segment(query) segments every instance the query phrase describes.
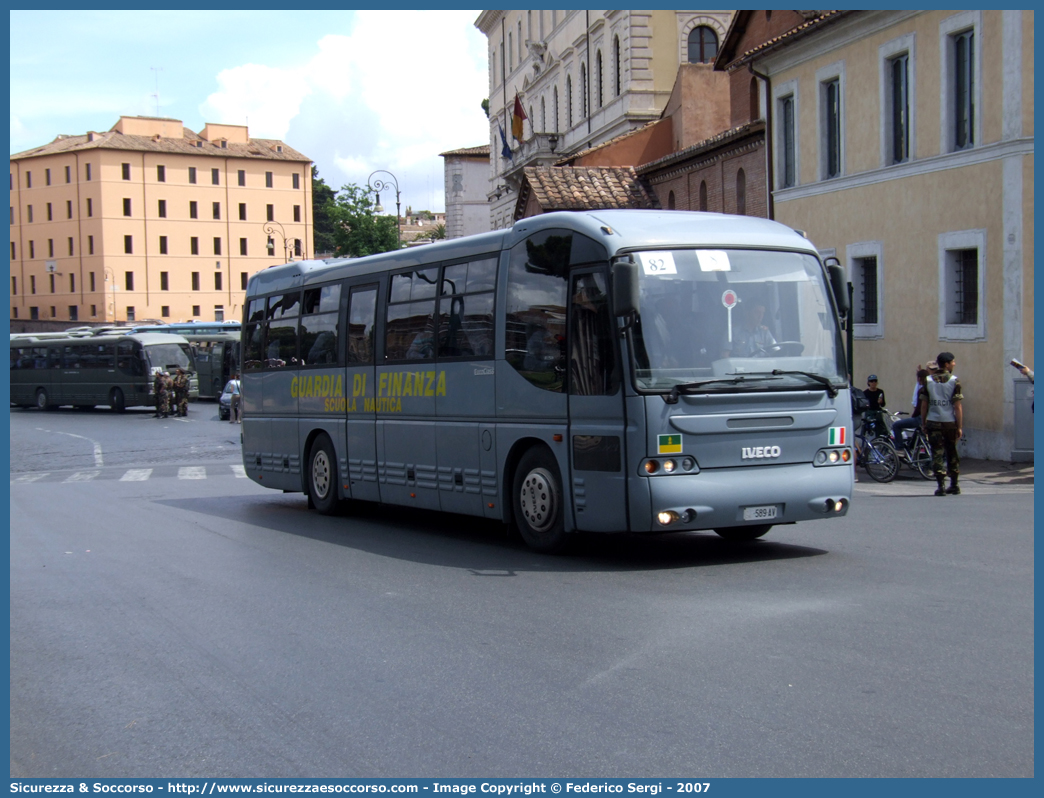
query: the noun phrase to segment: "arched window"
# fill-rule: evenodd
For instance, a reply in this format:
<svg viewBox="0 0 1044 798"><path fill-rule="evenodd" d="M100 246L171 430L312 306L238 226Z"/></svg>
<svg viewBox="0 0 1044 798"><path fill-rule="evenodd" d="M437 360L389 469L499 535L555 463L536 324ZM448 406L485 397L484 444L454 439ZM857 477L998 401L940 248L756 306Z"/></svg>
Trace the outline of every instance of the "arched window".
<svg viewBox="0 0 1044 798"><path fill-rule="evenodd" d="M580 75L580 93L581 101L580 105L581 115L581 119L587 118L589 114L588 106L587 73L586 64L581 64Z"/></svg>
<svg viewBox="0 0 1044 798"><path fill-rule="evenodd" d="M676 201L674 192L670 190L668 197L668 210L676 210Z"/></svg>
<svg viewBox="0 0 1044 798"><path fill-rule="evenodd" d="M736 213L742 215L746 215L746 183L744 170L740 168L737 174L736 181Z"/></svg>
<svg viewBox="0 0 1044 798"><path fill-rule="evenodd" d="M573 125L573 96L571 80L571 74L566 79L566 92L567 98L566 102L567 106L567 120L568 128L571 129Z"/></svg>
<svg viewBox="0 0 1044 798"><path fill-rule="evenodd" d="M701 181L699 192L699 210L704 212L708 210L708 194L706 181Z"/></svg>
<svg viewBox="0 0 1044 798"><path fill-rule="evenodd" d="M751 77L749 87L750 121L754 121L760 118L759 86L757 77Z"/></svg>
<svg viewBox="0 0 1044 798"><path fill-rule="evenodd" d="M596 53L596 70L597 92L596 96L597 102L597 108L601 108L603 105L603 69L602 54L599 49Z"/></svg>
<svg viewBox="0 0 1044 798"><path fill-rule="evenodd" d="M553 121L554 125L553 132L557 134L560 132L559 115L559 99L557 85L553 89Z"/></svg>
<svg viewBox="0 0 1044 798"><path fill-rule="evenodd" d="M621 90L621 65L620 42L618 36L614 36L613 49L614 67L615 79L614 88L615 96L620 96Z"/></svg>
<svg viewBox="0 0 1044 798"><path fill-rule="evenodd" d="M718 49L718 41L716 33L709 27L701 25L696 27L688 34L688 63L709 63L716 57Z"/></svg>

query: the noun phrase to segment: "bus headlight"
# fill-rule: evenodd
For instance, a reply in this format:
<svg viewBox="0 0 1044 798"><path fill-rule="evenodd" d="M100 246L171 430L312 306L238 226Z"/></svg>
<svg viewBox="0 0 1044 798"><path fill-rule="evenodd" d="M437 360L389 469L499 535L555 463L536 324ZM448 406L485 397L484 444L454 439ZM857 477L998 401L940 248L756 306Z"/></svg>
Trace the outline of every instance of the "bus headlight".
<svg viewBox="0 0 1044 798"><path fill-rule="evenodd" d="M653 474L657 473L659 469L659 465L658 461L654 460L647 460L644 464L645 471L649 474Z"/></svg>
<svg viewBox="0 0 1044 798"><path fill-rule="evenodd" d="M666 473L672 473L676 470L676 465L675 460L669 459L664 461L663 468Z"/></svg>
<svg viewBox="0 0 1044 798"><path fill-rule="evenodd" d="M844 464L850 462L852 456L850 448L827 448L818 450L814 458L814 465L818 467Z"/></svg>
<svg viewBox="0 0 1044 798"><path fill-rule="evenodd" d="M674 511L669 510L658 512L657 519L660 524L666 526L674 523L681 519L678 513Z"/></svg>

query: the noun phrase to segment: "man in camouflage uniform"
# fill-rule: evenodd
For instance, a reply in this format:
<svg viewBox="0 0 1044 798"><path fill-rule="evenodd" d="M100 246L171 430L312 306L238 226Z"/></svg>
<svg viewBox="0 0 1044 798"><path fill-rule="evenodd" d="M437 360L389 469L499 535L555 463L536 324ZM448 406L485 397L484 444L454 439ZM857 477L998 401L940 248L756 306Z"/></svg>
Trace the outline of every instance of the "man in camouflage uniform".
<svg viewBox="0 0 1044 798"><path fill-rule="evenodd" d="M953 373L955 358L951 352L942 352L937 359L938 371L927 377L926 384L920 393L921 405L921 417L932 451L932 466L937 482L936 496L957 495L962 493L958 484L960 465L960 459L957 450L957 441L962 437L963 425L962 389L957 378ZM950 486L944 490L944 478L948 473L950 480Z"/></svg>
<svg viewBox="0 0 1044 798"><path fill-rule="evenodd" d="M182 368L178 368L175 376L173 380L174 396L174 415L183 417L187 416L189 381L188 376Z"/></svg>
<svg viewBox="0 0 1044 798"><path fill-rule="evenodd" d="M170 393L172 384L168 373L157 371L154 380L154 391L156 399L156 413L154 417L163 418L167 418L170 412Z"/></svg>

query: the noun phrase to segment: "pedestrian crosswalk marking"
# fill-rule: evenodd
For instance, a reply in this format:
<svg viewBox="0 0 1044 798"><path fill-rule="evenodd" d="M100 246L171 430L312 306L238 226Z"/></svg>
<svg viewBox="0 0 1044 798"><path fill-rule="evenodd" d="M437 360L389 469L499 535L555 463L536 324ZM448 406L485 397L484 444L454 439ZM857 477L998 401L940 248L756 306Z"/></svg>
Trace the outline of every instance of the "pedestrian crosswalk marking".
<svg viewBox="0 0 1044 798"><path fill-rule="evenodd" d="M152 473L153 469L149 468L147 469L132 469L127 471L120 479L120 481L143 481L148 480Z"/></svg>
<svg viewBox="0 0 1044 798"><path fill-rule="evenodd" d="M237 478L246 478L247 476L244 465L238 464L234 464L230 466L233 472Z"/></svg>
<svg viewBox="0 0 1044 798"><path fill-rule="evenodd" d="M178 479L206 479L207 476L205 467L180 467L178 473Z"/></svg>
<svg viewBox="0 0 1044 798"><path fill-rule="evenodd" d="M63 482L71 482L90 481L95 479L102 472L98 471L90 471L88 472L78 472L66 478Z"/></svg>

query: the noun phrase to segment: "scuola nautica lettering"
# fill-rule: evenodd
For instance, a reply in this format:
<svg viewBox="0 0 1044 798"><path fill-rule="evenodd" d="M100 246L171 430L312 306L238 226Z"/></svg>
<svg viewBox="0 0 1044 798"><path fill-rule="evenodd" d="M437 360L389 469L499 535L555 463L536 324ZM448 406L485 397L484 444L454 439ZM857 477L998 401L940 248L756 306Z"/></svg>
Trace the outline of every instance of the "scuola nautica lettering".
<svg viewBox="0 0 1044 798"><path fill-rule="evenodd" d="M742 459L754 459L777 458L781 456L781 448L778 446L762 446L758 447L742 447Z"/></svg>

